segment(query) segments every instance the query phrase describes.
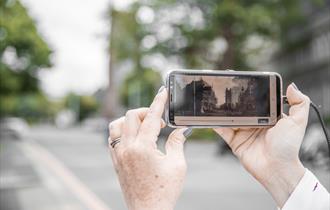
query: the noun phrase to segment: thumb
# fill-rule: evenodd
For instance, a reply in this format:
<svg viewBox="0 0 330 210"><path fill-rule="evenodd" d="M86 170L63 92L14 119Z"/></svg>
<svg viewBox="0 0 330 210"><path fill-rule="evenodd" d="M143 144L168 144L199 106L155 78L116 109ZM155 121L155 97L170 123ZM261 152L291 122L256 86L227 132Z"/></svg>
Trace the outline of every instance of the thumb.
<svg viewBox="0 0 330 210"><path fill-rule="evenodd" d="M308 119L309 110L310 104L310 99L300 91L298 89L293 82L287 89L287 95L288 101L290 105L289 114L289 118L290 118L297 124L304 127L306 126Z"/></svg>
<svg viewBox="0 0 330 210"><path fill-rule="evenodd" d="M167 155L172 156L179 156L183 155L183 146L186 139L186 138L190 136L192 132L192 128L181 128L179 129L175 129L169 136L165 146L166 152Z"/></svg>

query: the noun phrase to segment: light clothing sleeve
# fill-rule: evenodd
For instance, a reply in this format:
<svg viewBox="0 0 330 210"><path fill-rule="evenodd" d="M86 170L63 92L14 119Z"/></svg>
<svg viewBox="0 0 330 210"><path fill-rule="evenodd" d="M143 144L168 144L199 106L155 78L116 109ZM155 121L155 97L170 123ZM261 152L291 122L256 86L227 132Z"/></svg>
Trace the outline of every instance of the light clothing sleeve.
<svg viewBox="0 0 330 210"><path fill-rule="evenodd" d="M303 177L298 184L281 210L330 210L330 194L314 175L307 168Z"/></svg>

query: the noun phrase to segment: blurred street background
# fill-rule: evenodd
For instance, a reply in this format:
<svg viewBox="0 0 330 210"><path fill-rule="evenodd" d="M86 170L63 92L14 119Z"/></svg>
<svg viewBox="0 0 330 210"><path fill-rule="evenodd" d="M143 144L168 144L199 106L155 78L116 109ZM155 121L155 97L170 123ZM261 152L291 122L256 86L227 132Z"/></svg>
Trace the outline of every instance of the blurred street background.
<svg viewBox="0 0 330 210"><path fill-rule="evenodd" d="M124 114L129 109L149 105L158 89L163 83L165 73L174 68L195 69L270 71L278 72L283 76L284 87L293 82L318 105L329 130L330 121L330 0L265 0L261 1L199 0L174 1L168 0L100 0L90 1L68 0L47 1L39 0L0 0L0 210L122 210L126 208L107 148L108 123ZM186 143L186 153L188 164L188 173L183 192L176 209L198 210L231 209L276 210L276 206L269 194L242 167L220 137L209 129L196 129ZM315 114L311 110L308 127L300 155L304 163L320 180L325 187L330 191L330 162L325 139ZM166 127L161 134L158 147L162 148L170 129Z"/></svg>

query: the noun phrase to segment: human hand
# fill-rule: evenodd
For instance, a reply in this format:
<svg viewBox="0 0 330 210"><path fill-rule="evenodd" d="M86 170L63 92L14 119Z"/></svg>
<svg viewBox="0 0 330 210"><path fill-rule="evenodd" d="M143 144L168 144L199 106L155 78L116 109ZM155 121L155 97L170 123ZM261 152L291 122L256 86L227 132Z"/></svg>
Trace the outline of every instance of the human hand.
<svg viewBox="0 0 330 210"><path fill-rule="evenodd" d="M298 90L293 83L287 89L287 98L290 105L289 116L284 114L283 118L279 120L275 126L270 128L219 128L213 129L225 140L247 171L251 174L269 191L279 207L283 206L304 174L305 169L300 161L298 156L301 144L304 136L308 118L310 102L309 98Z"/></svg>
<svg viewBox="0 0 330 210"><path fill-rule="evenodd" d="M161 117L167 100L167 92L164 88L157 94L149 108L141 108L128 111L125 117L122 117L110 123L109 128L110 136L109 143L115 139L120 138L120 142L113 147L109 146L114 166L116 170L127 205L130 210L168 210L173 209L176 202L181 192L187 168L183 150L183 145L186 137L191 132L185 128L174 130L170 135L165 145L166 155L157 149L156 142L161 129L165 124Z"/></svg>

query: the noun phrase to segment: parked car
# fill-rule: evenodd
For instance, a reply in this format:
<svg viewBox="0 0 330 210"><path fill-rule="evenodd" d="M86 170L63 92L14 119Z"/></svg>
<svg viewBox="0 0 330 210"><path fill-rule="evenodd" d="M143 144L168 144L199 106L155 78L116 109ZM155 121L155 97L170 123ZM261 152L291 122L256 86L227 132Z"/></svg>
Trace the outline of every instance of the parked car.
<svg viewBox="0 0 330 210"><path fill-rule="evenodd" d="M3 138L7 138L22 139L28 134L29 130L29 126L27 122L24 119L15 117L8 117L0 119L0 135L1 139Z"/></svg>

